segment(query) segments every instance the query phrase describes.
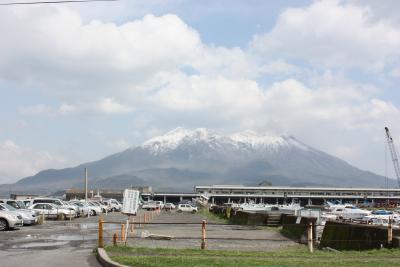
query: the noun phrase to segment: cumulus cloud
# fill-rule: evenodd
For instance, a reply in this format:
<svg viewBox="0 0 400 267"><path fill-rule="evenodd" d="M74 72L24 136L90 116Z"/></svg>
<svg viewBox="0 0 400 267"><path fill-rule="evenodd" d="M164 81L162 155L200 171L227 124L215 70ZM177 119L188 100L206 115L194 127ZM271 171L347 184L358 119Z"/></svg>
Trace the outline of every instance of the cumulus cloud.
<svg viewBox="0 0 400 267"><path fill-rule="evenodd" d="M289 8L280 15L274 28L269 33L256 35L251 43L251 47L258 52L268 57L275 55L291 58L301 59L313 63L345 68L358 67L365 69L376 69L380 70L389 62L400 55L400 32L397 26L384 19L372 20L372 10L366 7L357 6L336 0L329 0L325 1L317 1L309 6L300 8Z"/></svg>
<svg viewBox="0 0 400 267"><path fill-rule="evenodd" d="M148 15L141 19L119 25L97 21L84 24L78 14L66 8L20 8L18 9L1 9L0 14L1 19L0 32L7 32L12 24L13 33L4 38L0 44L0 68L2 78L22 82L32 82L40 84L53 93L63 97L70 97L74 98L78 95L86 100L93 95L87 91L100 93L111 90L117 94L119 90L124 89L135 90L132 85L147 79L157 72L181 67L186 65L194 56L201 45L198 34L175 15L169 14L159 17Z"/></svg>
<svg viewBox="0 0 400 267"><path fill-rule="evenodd" d="M0 143L0 183L8 183L15 182L16 178L22 178L27 176L36 174L39 171L48 168L56 168L64 165L66 161L66 158L43 151L35 151L31 148L27 147L22 147L11 140L6 140Z"/></svg>
<svg viewBox="0 0 400 267"><path fill-rule="evenodd" d="M79 102L76 104L62 104L56 108L44 104L22 107L19 108L19 112L23 115L41 115L46 116L69 115L83 115L81 114L108 115L123 114L132 112L133 110L132 106L122 104L114 100L114 98L103 98L95 102L89 102L87 103Z"/></svg>
<svg viewBox="0 0 400 267"><path fill-rule="evenodd" d="M272 30L255 36L248 46L230 48L206 44L201 39L199 33L173 14L159 16L147 15L142 18L118 24L99 21L84 22L78 12L62 7L23 8L0 10L0 32L9 33L0 43L0 78L17 84L26 83L34 85L53 101L27 106L21 105L18 111L21 116L75 116L79 119L81 115L114 115L129 115L130 121L122 122L131 126L130 133L119 133L115 141L105 136L102 140L104 146L116 149L128 147L128 135L149 137L180 125L196 127L209 127L221 130L253 130L292 134L310 144L363 166L371 166L375 158L366 156L379 150L383 124L394 125L400 113L395 103L381 99L377 86L352 81L331 69L384 69L388 63L393 77L397 76L396 59L399 55L400 31L388 21L373 16L370 9L337 1L317 1L306 7L287 9L281 14ZM62 161L53 156L19 147L13 143L15 148L11 155L26 154L30 157L10 157L15 163L4 164L5 177L22 176L48 166L55 167Z"/></svg>
<svg viewBox="0 0 400 267"><path fill-rule="evenodd" d="M177 73L174 75L160 78L168 80L168 84L156 93L152 98L158 104L172 110L203 110L216 108L230 112L235 110L240 113L246 110L253 110L259 108L263 97L263 92L258 88L258 84L254 80L238 79L228 79L222 76L214 77L194 75L188 76L181 73Z"/></svg>

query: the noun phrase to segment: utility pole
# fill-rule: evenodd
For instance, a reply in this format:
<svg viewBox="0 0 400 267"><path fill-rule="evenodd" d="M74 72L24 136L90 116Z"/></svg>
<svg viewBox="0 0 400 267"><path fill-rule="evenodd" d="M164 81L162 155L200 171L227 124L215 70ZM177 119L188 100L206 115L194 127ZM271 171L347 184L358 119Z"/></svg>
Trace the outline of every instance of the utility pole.
<svg viewBox="0 0 400 267"><path fill-rule="evenodd" d="M88 199L88 181L87 172L87 168L85 168L85 201L89 200Z"/></svg>

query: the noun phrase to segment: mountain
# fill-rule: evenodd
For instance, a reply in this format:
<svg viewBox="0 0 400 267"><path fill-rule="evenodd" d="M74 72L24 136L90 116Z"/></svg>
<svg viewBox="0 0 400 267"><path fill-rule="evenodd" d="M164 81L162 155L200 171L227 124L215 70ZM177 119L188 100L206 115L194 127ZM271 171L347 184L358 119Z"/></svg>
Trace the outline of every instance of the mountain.
<svg viewBox="0 0 400 267"><path fill-rule="evenodd" d="M385 178L370 172L361 170L340 159L311 147L291 136L278 136L264 135L249 131L227 135L223 135L203 128L192 130L178 128L163 135L151 139L140 145L112 155L97 161L82 164L73 168L68 168L57 170L51 169L42 171L33 176L24 178L12 185L13 190L38 191L52 191L70 188L83 188L83 170L88 167L89 177L89 184L91 188L111 188L115 189L127 187L131 185L150 185L156 190L179 191L191 191L194 185L221 184L235 184L252 185L265 184L293 186L326 186L347 187L352 186L365 187L370 186L381 187L385 186ZM389 180L394 185L395 181Z"/></svg>

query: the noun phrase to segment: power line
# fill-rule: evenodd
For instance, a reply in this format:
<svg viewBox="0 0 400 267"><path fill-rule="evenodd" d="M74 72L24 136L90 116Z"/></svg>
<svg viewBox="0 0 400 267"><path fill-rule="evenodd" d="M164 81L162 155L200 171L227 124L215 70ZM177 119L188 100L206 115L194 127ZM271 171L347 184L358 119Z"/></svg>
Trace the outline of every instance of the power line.
<svg viewBox="0 0 400 267"><path fill-rule="evenodd" d="M43 1L25 2L14 2L4 3L0 3L0 6L4 6L21 5L25 5L44 4L57 4L72 3L76 3L95 2L103 2L120 1L118 0L62 0L58 1Z"/></svg>

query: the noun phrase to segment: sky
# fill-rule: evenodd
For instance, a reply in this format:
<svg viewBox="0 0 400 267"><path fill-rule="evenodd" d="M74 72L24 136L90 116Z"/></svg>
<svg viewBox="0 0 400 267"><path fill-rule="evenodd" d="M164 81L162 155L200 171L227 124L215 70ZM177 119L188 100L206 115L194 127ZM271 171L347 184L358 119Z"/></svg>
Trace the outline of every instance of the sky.
<svg viewBox="0 0 400 267"><path fill-rule="evenodd" d="M0 183L10 183L44 169L69 167L85 162L96 160L139 144L150 138L178 127L195 128L203 127L226 133L248 130L275 135L291 135L309 145L345 160L356 167L394 177L393 167L387 152L384 127L388 125L399 150L400 138L400 92L398 86L400 79L400 12L400 2L395 0L304 1L222 0L218 1L162 0L145 1L121 0L115 2L19 6L0 6Z"/></svg>

